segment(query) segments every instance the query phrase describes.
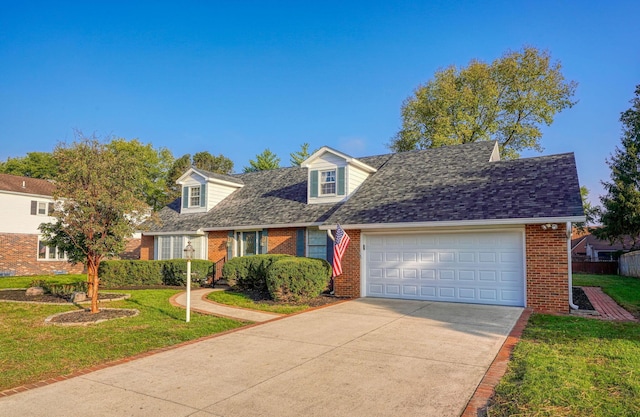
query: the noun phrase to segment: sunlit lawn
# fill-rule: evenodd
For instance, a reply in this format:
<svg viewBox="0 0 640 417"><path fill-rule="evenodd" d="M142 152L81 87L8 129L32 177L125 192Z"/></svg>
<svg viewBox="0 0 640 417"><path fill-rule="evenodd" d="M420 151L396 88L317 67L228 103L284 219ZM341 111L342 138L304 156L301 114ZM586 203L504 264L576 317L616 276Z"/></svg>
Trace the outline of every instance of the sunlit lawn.
<svg viewBox="0 0 640 417"><path fill-rule="evenodd" d="M190 324L185 322L185 310L171 305L167 300L179 290L163 289L155 290L130 290L131 298L127 300L104 303L107 307L139 309L140 314L135 317L114 320L87 326L68 327L45 325L44 320L50 315L79 308L70 306L0 302L0 390L66 374L100 364L239 327L242 323L229 319L192 313ZM34 277L22 278L0 278L0 286L4 288L26 287ZM50 278L62 283L73 282L73 277L54 276Z"/></svg>
<svg viewBox="0 0 640 417"><path fill-rule="evenodd" d="M253 300L248 296L241 293L230 291L215 291L208 294L207 298L212 301L232 306L257 310L282 314L289 314L305 310L309 308L309 305L303 305L273 304L257 302Z"/></svg>
<svg viewBox="0 0 640 417"><path fill-rule="evenodd" d="M513 353L508 372L497 387L493 406L489 409L488 416L640 416L640 324L613 322L577 317L534 314ZM575 275L573 284L581 286L598 285L620 304L637 314L640 297L640 279L615 276Z"/></svg>

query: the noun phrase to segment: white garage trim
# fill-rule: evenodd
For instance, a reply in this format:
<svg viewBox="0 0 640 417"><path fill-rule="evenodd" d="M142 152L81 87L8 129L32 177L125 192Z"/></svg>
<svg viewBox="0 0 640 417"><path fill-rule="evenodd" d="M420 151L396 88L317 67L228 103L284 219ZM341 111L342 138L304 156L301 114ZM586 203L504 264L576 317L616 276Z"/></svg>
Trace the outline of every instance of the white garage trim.
<svg viewBox="0 0 640 417"><path fill-rule="evenodd" d="M361 258L361 292L363 296L505 305L526 306L526 247L524 226L519 227L411 230L362 233ZM518 250L509 250L511 241ZM431 267L422 269L425 264ZM484 246L491 241L490 247ZM482 251L485 247L491 251Z"/></svg>

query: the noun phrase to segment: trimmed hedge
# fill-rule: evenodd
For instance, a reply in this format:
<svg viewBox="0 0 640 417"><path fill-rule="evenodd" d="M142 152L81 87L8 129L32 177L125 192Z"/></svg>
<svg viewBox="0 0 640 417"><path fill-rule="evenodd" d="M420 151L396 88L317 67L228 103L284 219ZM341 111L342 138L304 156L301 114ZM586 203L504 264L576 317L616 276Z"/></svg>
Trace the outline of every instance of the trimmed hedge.
<svg viewBox="0 0 640 417"><path fill-rule="evenodd" d="M160 261L156 260L147 261L135 260L110 260L102 261L98 272L100 279L101 286L105 288L111 288L129 286L148 286L161 285L186 286L186 271L187 261L182 259ZM192 285L197 286L207 278L214 276L214 263L206 260L191 260Z"/></svg>
<svg viewBox="0 0 640 417"><path fill-rule="evenodd" d="M272 298L276 301L296 301L319 296L327 287L329 283L331 275L331 266L327 261L319 259L296 257L290 257L285 259L280 259L273 263L267 270L266 279L267 288Z"/></svg>
<svg viewBox="0 0 640 417"><path fill-rule="evenodd" d="M267 290L266 278L268 268L275 262L284 258L292 258L292 256L283 254L261 254L255 255L232 258L224 264L222 271L222 278L226 280L228 285L242 289Z"/></svg>

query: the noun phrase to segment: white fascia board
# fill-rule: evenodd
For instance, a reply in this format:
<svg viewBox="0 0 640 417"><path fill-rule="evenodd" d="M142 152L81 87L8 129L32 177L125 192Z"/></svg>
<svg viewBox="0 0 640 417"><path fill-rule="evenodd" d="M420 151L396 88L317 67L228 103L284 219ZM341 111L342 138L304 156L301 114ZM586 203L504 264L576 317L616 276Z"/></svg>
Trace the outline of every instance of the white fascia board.
<svg viewBox="0 0 640 417"><path fill-rule="evenodd" d="M142 234L146 236L152 236L173 235L203 235L205 234L202 228L194 231L180 231L158 232L154 232L142 231Z"/></svg>
<svg viewBox="0 0 640 417"><path fill-rule="evenodd" d="M209 231L219 231L234 230L238 231L247 230L272 229L292 228L313 227L318 227L323 223L319 222L309 222L305 223L299 223L277 224L262 224L254 225L232 226L211 227L201 229L206 232Z"/></svg>
<svg viewBox="0 0 640 417"><path fill-rule="evenodd" d="M195 168L191 167L182 175L176 180L176 183L182 185L188 177L190 177L192 173L194 173L205 179L205 177L194 169Z"/></svg>
<svg viewBox="0 0 640 417"><path fill-rule="evenodd" d="M240 188L244 187L244 184L226 181L216 178L207 178L206 180L210 183L226 186L236 188Z"/></svg>
<svg viewBox="0 0 640 417"><path fill-rule="evenodd" d="M362 162L355 158L327 146L323 146L317 151L299 165L304 168L309 168L313 161L318 158L323 154L327 152L331 153L346 161L349 164L356 166L366 172L373 173L378 170Z"/></svg>
<svg viewBox="0 0 640 417"><path fill-rule="evenodd" d="M22 196L37 198L52 200L54 198L50 195L43 195L27 193L11 191L3 190L1 192L0 190L0 194L6 194Z"/></svg>
<svg viewBox="0 0 640 417"><path fill-rule="evenodd" d="M535 224L557 223L576 222L582 222L586 221L585 216L575 216L571 217L528 218L501 219L483 220L449 221L425 222L385 223L353 224L341 224L342 229L387 229L410 228L443 227L472 226L495 226L512 225ZM331 230L337 228L336 224L331 225L325 224L319 227L322 230Z"/></svg>

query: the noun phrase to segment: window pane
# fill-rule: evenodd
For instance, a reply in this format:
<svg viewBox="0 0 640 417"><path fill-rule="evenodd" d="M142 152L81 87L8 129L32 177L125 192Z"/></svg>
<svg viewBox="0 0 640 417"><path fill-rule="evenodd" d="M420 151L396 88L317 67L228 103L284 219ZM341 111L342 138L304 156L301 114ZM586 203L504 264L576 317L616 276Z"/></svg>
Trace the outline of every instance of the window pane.
<svg viewBox="0 0 640 417"><path fill-rule="evenodd" d="M326 260L326 246L309 246L308 251L308 257L311 258L317 258Z"/></svg>
<svg viewBox="0 0 640 417"><path fill-rule="evenodd" d="M190 187L190 205L191 207L196 206L200 206L200 186Z"/></svg>
<svg viewBox="0 0 640 417"><path fill-rule="evenodd" d="M327 234L326 231L318 230L308 230L308 233L309 245L326 245Z"/></svg>
<svg viewBox="0 0 640 417"><path fill-rule="evenodd" d="M48 251L49 253L48 258L51 259L55 259L56 257L56 247L48 247Z"/></svg>
<svg viewBox="0 0 640 417"><path fill-rule="evenodd" d="M46 215L46 212L47 204L43 202L39 202L38 205L38 214L41 215Z"/></svg>
<svg viewBox="0 0 640 417"><path fill-rule="evenodd" d="M46 247L43 242L40 241L39 243L38 254L38 258L41 259L46 259Z"/></svg>
<svg viewBox="0 0 640 417"><path fill-rule="evenodd" d="M336 173L335 169L330 171L321 171L320 192L322 195L329 194L335 194L336 190L336 181L335 177Z"/></svg>
<svg viewBox="0 0 640 417"><path fill-rule="evenodd" d="M243 232L243 241L244 251L243 255L255 255L257 246L256 242L257 234L256 232Z"/></svg>
<svg viewBox="0 0 640 417"><path fill-rule="evenodd" d="M172 258L170 259L180 259L184 258L184 248L186 247L186 243L183 243L183 237L181 236L173 236L172 239L173 243L172 252Z"/></svg>
<svg viewBox="0 0 640 417"><path fill-rule="evenodd" d="M160 256L160 260L165 260L170 259L171 253L171 237L169 236L160 236L158 238L160 242L161 253Z"/></svg>
<svg viewBox="0 0 640 417"><path fill-rule="evenodd" d="M327 236L326 231L310 229L308 231L308 257L313 258L318 258L326 260L327 242Z"/></svg>
<svg viewBox="0 0 640 417"><path fill-rule="evenodd" d="M193 258L196 259L203 259L201 255L202 243L203 236L190 236L189 238L191 242L193 248L195 252L194 253Z"/></svg>

